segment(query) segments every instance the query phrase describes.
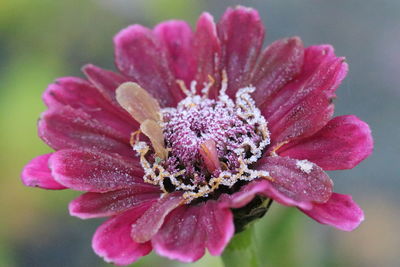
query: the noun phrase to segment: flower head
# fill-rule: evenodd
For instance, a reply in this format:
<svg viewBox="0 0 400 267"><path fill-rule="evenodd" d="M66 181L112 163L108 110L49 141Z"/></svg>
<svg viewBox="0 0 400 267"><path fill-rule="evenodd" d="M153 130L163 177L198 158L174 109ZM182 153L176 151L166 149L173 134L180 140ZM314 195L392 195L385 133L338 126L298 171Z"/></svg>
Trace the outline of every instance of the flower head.
<svg viewBox="0 0 400 267"><path fill-rule="evenodd" d="M159 24L152 31L137 24L124 29L115 36L115 60L119 73L108 71L88 64L82 69L88 80L72 77L61 78L47 88L43 98L48 108L42 115L38 125L40 137L56 151L33 159L24 169L21 177L26 185L50 189L69 189L87 192L70 203L69 208L71 215L83 218L111 217L97 229L93 239L93 248L97 254L119 265L126 265L149 253L153 249L160 255L186 262L195 261L204 255L206 249L213 255L220 255L235 232L241 230L242 225L235 213L252 202L267 198L288 206L294 206L317 221L347 231L354 230L363 219L363 212L350 196L332 192L333 183L324 170L351 169L371 153L373 145L368 125L352 115L333 117L335 91L347 73L347 65L343 58L336 57L330 45L304 47L299 37L277 40L262 51L264 28L257 12L249 8L239 7L228 9L216 26L208 12L201 15L194 31L183 21L170 21Z"/></svg>

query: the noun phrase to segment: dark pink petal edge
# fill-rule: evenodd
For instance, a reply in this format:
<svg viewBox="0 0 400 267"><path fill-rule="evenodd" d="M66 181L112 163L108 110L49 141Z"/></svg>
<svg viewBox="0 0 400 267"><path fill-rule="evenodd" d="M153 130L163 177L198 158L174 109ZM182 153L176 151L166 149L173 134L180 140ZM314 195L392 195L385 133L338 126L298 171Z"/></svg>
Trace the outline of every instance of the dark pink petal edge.
<svg viewBox="0 0 400 267"><path fill-rule="evenodd" d="M351 196L335 193L334 192L328 202L321 204L315 204L311 210L301 210L308 216L322 224L326 224L334 227L341 230L346 231L351 231L358 227L364 219L364 214L362 210L353 200Z"/></svg>
<svg viewBox="0 0 400 267"><path fill-rule="evenodd" d="M26 186L35 187L39 187L45 189L55 189L53 190L61 189L65 189L66 187L62 185L55 181L51 173L51 171L48 165L48 161L52 153L48 154L42 155L31 160L24 168L21 175L22 181Z"/></svg>

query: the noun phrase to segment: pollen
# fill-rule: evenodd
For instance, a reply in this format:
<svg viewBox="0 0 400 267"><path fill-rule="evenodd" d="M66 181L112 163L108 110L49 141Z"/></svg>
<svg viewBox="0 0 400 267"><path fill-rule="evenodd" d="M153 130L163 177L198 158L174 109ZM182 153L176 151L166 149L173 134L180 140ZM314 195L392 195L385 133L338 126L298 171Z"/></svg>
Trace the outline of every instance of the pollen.
<svg viewBox="0 0 400 267"><path fill-rule="evenodd" d="M230 188L240 181L249 181L261 177L270 177L268 172L255 170L250 167L261 157L263 151L270 142L270 136L267 126L267 122L260 112L251 96L255 88L251 86L242 88L238 90L233 101L226 93L227 81L225 76L221 85L220 93L217 99L208 99L208 91L214 81L204 85L201 94L196 94L196 82L192 82L190 90L186 88L183 82L177 82L186 96L175 108L160 109L162 121L158 122L163 133L165 150L164 157L159 157L160 144L151 146L145 141L136 140L132 147L140 157L141 164L145 172L144 181L159 186L166 193L174 191L184 191L185 202L189 203L195 199L205 197L209 197L225 188Z"/></svg>

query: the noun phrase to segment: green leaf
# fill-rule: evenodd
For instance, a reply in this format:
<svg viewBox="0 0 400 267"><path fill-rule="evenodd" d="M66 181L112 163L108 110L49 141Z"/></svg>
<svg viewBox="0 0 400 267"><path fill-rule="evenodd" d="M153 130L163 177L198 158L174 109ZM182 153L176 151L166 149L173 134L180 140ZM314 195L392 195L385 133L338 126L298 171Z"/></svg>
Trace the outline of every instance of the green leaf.
<svg viewBox="0 0 400 267"><path fill-rule="evenodd" d="M235 235L230 242L223 252L222 257L223 262L226 267L243 267L241 266L255 267L260 266L259 261L257 256L254 227L251 223L247 228L247 229Z"/></svg>

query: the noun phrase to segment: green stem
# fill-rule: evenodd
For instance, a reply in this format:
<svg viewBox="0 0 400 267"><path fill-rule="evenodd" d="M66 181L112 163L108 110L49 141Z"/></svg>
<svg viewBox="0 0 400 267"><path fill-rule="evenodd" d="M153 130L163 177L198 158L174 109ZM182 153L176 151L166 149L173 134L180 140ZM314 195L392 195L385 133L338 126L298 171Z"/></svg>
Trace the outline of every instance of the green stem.
<svg viewBox="0 0 400 267"><path fill-rule="evenodd" d="M249 224L247 229L241 232L236 234L225 249L222 255L222 260L225 266L226 267L241 267L245 266L252 267L256 267L260 266L259 261L257 257L256 247L255 232L253 224Z"/></svg>

